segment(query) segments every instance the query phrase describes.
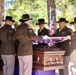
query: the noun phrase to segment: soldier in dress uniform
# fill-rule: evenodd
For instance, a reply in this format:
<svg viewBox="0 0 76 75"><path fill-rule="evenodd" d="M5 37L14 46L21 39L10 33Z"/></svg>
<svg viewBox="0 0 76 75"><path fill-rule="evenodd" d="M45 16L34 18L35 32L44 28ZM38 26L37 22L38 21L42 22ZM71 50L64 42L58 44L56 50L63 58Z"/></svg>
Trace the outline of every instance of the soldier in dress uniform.
<svg viewBox="0 0 76 75"><path fill-rule="evenodd" d="M76 39L76 17L73 19L75 20L69 23L74 25L75 32L74 30L74 39Z"/></svg>
<svg viewBox="0 0 76 75"><path fill-rule="evenodd" d="M74 37L71 41L72 45L72 49L73 51L70 56L70 63L72 64L70 68L71 72L71 74L69 75L76 75L76 18L75 16L74 21L70 22L70 24L73 24L75 29L74 33Z"/></svg>
<svg viewBox="0 0 76 75"><path fill-rule="evenodd" d="M31 20L33 19L31 18L30 18L29 14L23 14L22 17L23 18L19 20L21 23L17 28L15 36L17 40L18 39L20 43L19 44L18 53L19 67L19 75L31 75L32 73L32 64L33 60L32 58L33 52L33 48L32 50L33 46L32 48L33 43L32 45L32 40L42 40L42 37L36 36L33 31L30 27L29 25Z"/></svg>
<svg viewBox="0 0 76 75"><path fill-rule="evenodd" d="M49 30L45 27L45 24L48 24L44 21L46 20L42 18L39 18L38 21L39 22L35 24L39 26L38 32L38 36L46 36L44 35L50 36ZM45 46L46 45L47 47L47 44L43 43L38 43L39 46Z"/></svg>
<svg viewBox="0 0 76 75"><path fill-rule="evenodd" d="M63 49L64 51L65 49L65 54L64 59L65 69L63 70L59 70L60 75L69 75L69 71L68 67L70 59L69 57L71 52L72 52L71 48L71 44L70 40L66 40L66 41L59 43L56 44L56 46ZM73 29L71 29L66 26L66 22L67 23L69 22L64 18L60 18L59 21L56 22L59 23L59 27L55 32L54 36L60 37L64 37L70 35L72 37L73 37L73 33L74 34L72 30Z"/></svg>
<svg viewBox="0 0 76 75"><path fill-rule="evenodd" d="M38 19L38 23L35 24L39 26L38 32L38 36L46 36L44 35L50 36L49 31L44 25L47 24L43 18L39 18L41 19Z"/></svg>
<svg viewBox="0 0 76 75"><path fill-rule="evenodd" d="M5 20L2 21L5 21L5 25L0 29L0 40L2 41L1 45L1 49L0 52L3 62L4 66L3 64L3 75L14 75L14 71L15 59L15 48L14 44L15 46L13 39L12 38L15 32L12 28L12 23L15 22L12 18L11 16L6 16Z"/></svg>

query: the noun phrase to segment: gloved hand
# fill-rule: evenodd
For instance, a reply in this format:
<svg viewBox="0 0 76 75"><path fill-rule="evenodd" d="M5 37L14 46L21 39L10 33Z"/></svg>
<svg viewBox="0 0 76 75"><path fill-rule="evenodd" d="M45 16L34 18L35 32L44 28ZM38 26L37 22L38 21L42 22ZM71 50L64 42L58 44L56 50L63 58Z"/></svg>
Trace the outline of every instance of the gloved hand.
<svg viewBox="0 0 76 75"><path fill-rule="evenodd" d="M66 36L63 40L63 41L70 40L71 40L71 36L70 35Z"/></svg>
<svg viewBox="0 0 76 75"><path fill-rule="evenodd" d="M45 43L53 43L52 39L48 36L46 35L41 37L44 39L42 41Z"/></svg>
<svg viewBox="0 0 76 75"><path fill-rule="evenodd" d="M44 39L50 39L50 37L46 35L41 37Z"/></svg>

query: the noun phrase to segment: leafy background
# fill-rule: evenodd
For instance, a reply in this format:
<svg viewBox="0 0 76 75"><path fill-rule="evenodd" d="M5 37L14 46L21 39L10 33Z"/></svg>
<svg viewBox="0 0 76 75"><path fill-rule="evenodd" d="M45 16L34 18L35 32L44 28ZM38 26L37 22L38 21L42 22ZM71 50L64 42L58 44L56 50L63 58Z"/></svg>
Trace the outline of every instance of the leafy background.
<svg viewBox="0 0 76 75"><path fill-rule="evenodd" d="M6 14L6 15L10 15L13 16L13 17L15 20L16 21L19 23L20 23L19 20L20 19L21 19L22 14L28 13L28 15L29 13L32 18L33 16L33 19L31 25L32 27L36 27L36 23L39 18L44 18L48 24L48 16L47 12L48 14L47 7L47 0L6 0L5 3L5 7L7 7ZM73 20L76 15L76 8L75 10L76 6L76 0L55 0L56 10L56 19L57 21L60 17L64 17L69 21L73 21ZM69 24L68 24L68 26L73 26ZM9 6L11 7L8 7Z"/></svg>

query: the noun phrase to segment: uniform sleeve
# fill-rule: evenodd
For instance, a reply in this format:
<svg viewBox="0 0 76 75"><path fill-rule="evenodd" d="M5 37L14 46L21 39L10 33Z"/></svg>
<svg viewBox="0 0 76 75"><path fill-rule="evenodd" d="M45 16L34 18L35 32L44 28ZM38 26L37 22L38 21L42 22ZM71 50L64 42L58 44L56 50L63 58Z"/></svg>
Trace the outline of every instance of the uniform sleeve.
<svg viewBox="0 0 76 75"><path fill-rule="evenodd" d="M32 29L30 28L27 29L27 34L30 38L32 40L36 40L41 41L42 39L42 37L38 36L36 36L36 35Z"/></svg>
<svg viewBox="0 0 76 75"><path fill-rule="evenodd" d="M72 29L70 29L70 33L73 40L74 37L74 33Z"/></svg>
<svg viewBox="0 0 76 75"><path fill-rule="evenodd" d="M50 30L48 28L47 30L47 36L52 36L50 34Z"/></svg>

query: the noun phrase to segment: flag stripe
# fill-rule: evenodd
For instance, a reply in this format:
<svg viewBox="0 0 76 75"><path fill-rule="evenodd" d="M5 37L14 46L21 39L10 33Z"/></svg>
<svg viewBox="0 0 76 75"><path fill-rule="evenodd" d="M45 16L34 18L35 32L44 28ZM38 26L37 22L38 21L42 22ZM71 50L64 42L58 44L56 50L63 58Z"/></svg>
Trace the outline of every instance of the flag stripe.
<svg viewBox="0 0 76 75"><path fill-rule="evenodd" d="M54 25L53 20L51 7L50 6L49 18L49 22L50 20L49 24L48 28L49 26L50 35L53 35L54 33Z"/></svg>

